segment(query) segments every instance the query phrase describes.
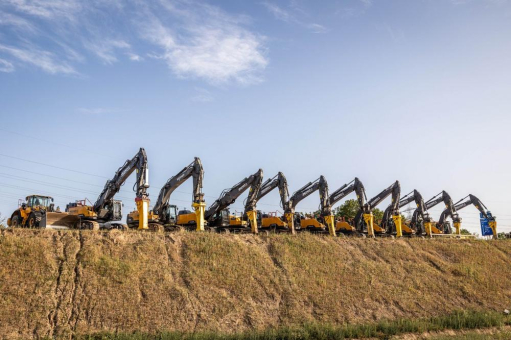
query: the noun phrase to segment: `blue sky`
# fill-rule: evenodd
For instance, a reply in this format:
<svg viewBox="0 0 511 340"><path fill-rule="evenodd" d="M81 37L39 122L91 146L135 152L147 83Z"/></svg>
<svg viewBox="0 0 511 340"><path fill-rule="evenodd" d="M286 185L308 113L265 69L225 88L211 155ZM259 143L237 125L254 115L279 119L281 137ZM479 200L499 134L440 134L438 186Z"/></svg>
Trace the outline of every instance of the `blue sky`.
<svg viewBox="0 0 511 340"><path fill-rule="evenodd" d="M446 189L456 201L470 193L479 197L498 218L501 231L511 231L510 182L511 70L511 2L506 0L342 1L250 1L26 0L5 0L0 3L0 166L0 211L5 217L15 209L18 199L32 192L52 194L62 208L67 202L86 197L94 202L105 182L123 162L144 146L150 161L151 198L155 200L163 183L199 155L206 170L204 189L209 204L226 188L263 167L267 179L281 170L287 176L291 192L324 174L332 191L358 175L371 198L398 178L404 195L416 188L426 199ZM471 206L461 211L465 228L478 231L478 212ZM189 206L192 183L186 183L171 197L178 206ZM269 211L280 210L276 191L263 199L258 208ZM120 194L128 210L134 207L132 187L128 183ZM305 211L315 210L320 202L315 194L297 207ZM244 194L234 205L234 209L242 210ZM440 207L431 212L438 219Z"/></svg>

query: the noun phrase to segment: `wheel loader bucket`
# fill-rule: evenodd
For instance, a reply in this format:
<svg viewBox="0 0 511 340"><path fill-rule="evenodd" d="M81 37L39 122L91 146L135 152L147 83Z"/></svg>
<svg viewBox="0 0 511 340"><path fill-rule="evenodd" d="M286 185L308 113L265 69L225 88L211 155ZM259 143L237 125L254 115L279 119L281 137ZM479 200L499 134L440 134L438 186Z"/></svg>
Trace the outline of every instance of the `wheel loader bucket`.
<svg viewBox="0 0 511 340"><path fill-rule="evenodd" d="M71 215L67 213L63 212L47 212L42 219L39 224L39 228L58 229L74 229L79 227L80 221L80 217L76 215Z"/></svg>

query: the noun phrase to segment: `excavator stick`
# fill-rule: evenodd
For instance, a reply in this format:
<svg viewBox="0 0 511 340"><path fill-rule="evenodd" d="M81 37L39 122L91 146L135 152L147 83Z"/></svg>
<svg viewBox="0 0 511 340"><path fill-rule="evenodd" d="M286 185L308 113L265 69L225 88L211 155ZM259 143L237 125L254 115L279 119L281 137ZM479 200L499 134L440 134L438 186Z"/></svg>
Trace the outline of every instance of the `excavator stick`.
<svg viewBox="0 0 511 340"><path fill-rule="evenodd" d="M251 228L251 232L254 234L258 234L257 217L257 211L251 210L253 211L247 211L247 215Z"/></svg>
<svg viewBox="0 0 511 340"><path fill-rule="evenodd" d="M192 206L195 211L196 217L196 230L199 231L204 231L205 229L205 220L204 215L206 204L204 203L205 202L195 203L196 202L192 203Z"/></svg>
<svg viewBox="0 0 511 340"><path fill-rule="evenodd" d="M324 218L326 225L327 225L330 236L336 236L335 223L335 219L333 215L328 215L330 216L324 216Z"/></svg>
<svg viewBox="0 0 511 340"><path fill-rule="evenodd" d="M141 230L145 230L149 229L148 222L149 201L151 201L147 198L141 198L137 197L135 200L137 207L137 208L139 215L139 224L138 229Z"/></svg>
<svg viewBox="0 0 511 340"><path fill-rule="evenodd" d="M373 225L374 219L374 217L372 213L368 213L370 214L363 214L363 217L367 227L367 230L368 236L373 238L375 237Z"/></svg>
<svg viewBox="0 0 511 340"><path fill-rule="evenodd" d="M399 215L393 215L392 218L394 222L394 224L396 228L396 237L400 238L401 237L403 236L402 231L402 223L401 216Z"/></svg>
<svg viewBox="0 0 511 340"><path fill-rule="evenodd" d="M290 228L291 234L296 234L294 223L294 213L285 213L285 218L289 228Z"/></svg>

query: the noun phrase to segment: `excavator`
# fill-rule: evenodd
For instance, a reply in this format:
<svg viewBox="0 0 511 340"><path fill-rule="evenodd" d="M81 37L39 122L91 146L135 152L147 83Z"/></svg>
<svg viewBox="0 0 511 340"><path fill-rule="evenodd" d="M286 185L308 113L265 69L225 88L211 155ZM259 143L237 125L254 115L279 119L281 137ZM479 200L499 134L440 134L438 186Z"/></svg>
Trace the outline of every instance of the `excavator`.
<svg viewBox="0 0 511 340"><path fill-rule="evenodd" d="M278 187L279 192L281 199L281 206L285 211L288 201L289 194L288 190L287 181L283 173L279 172L276 176L265 181L262 185L256 200L256 203L274 189ZM279 229L287 229L288 227L287 223L277 216L272 214L261 214L259 211L257 216L258 224L261 229L268 229L272 228Z"/></svg>
<svg viewBox="0 0 511 340"><path fill-rule="evenodd" d="M366 204L367 199L364 186L361 181L357 177L354 180L342 186L331 194L330 193L329 200L329 204L331 208L338 202L345 197L354 191L355 191L359 205L360 209L367 209ZM335 226L337 232L351 233L355 232L355 228L345 221L337 221Z"/></svg>
<svg viewBox="0 0 511 340"><path fill-rule="evenodd" d="M445 191L443 191L433 197L425 203L427 211L431 209L437 205L442 202L445 204L446 209L441 215L439 220L434 227L431 223L431 235L447 234L451 234L452 230L450 224L446 220L447 215L454 216L456 213L453 202L450 195Z"/></svg>
<svg viewBox="0 0 511 340"><path fill-rule="evenodd" d="M263 179L263 170L259 169L257 172L239 182L231 188L224 190L216 201L206 210L204 215L205 219L208 223L209 227L219 230L225 230L230 228L235 229L243 229L247 227L246 222L239 218L231 216L228 208L246 189L250 187L248 197L245 203L244 213L248 218L252 232L257 234L257 217L256 204Z"/></svg>
<svg viewBox="0 0 511 340"><path fill-rule="evenodd" d="M374 222L374 217L371 211L390 195L392 195L392 199L391 203L385 212L382 221L385 226L391 217L396 225L396 228L399 232L401 228L401 217L399 213L399 207L398 205L400 197L400 185L399 181L395 181L392 185L387 188L367 202L364 208L361 208L357 213L354 220L354 225L358 233L362 233L366 230L369 237L373 237L377 234L382 236L386 231L385 227L380 226Z"/></svg>
<svg viewBox="0 0 511 340"><path fill-rule="evenodd" d="M60 229L80 228L80 217L61 212L59 208L55 209L54 204L54 200L51 196L37 195L28 195L24 202L19 201L19 206L7 221L7 226L12 227L41 228Z"/></svg>
<svg viewBox="0 0 511 340"><path fill-rule="evenodd" d="M418 236L422 236L425 231L428 236L431 236L431 219L425 205L422 195L415 189L400 199L399 203L399 208L403 207L414 201L416 205L416 208L413 213L409 225L404 224L402 225L403 233L407 235L411 235L414 234Z"/></svg>
<svg viewBox="0 0 511 340"><path fill-rule="evenodd" d="M444 220L449 216L453 219L453 223L456 230L456 234L460 235L461 222L462 220L459 216L458 211L470 205L474 205L479 211L482 217L486 218L489 222L489 225L492 230L494 238L497 238L497 224L496 219L487 208L476 196L470 194L463 198L454 204L454 209L446 208L442 213L440 220Z"/></svg>
<svg viewBox="0 0 511 340"><path fill-rule="evenodd" d="M177 174L169 179L161 189L157 200L153 208L148 215L148 222L151 229L159 228L160 225L169 228L177 226L194 227L199 231L204 231L204 212L205 208L204 195L202 192L202 187L204 172L200 158L195 157L194 161L184 168ZM176 205L170 205L169 202L171 194L190 177L193 177L193 199L192 206L195 210L195 214L185 210L178 212ZM136 227L139 223L139 215L137 210L130 212L127 218L127 223L129 227Z"/></svg>
<svg viewBox="0 0 511 340"><path fill-rule="evenodd" d="M328 185L324 176L321 176L313 182L308 183L293 194L286 205L285 210L285 217L293 235L296 228L295 223L295 209L298 203L319 189L320 201L320 213L322 220L324 220L330 235L335 236L336 234L334 222L334 218L329 200ZM299 224L300 229L307 229L313 231L325 231L325 226L314 218L306 218L304 219L300 219Z"/></svg>
<svg viewBox="0 0 511 340"><path fill-rule="evenodd" d="M122 202L118 200L114 200L114 197L118 192L129 176L136 170L137 174L137 178L134 187L136 194L135 202L136 202L138 213L143 218L139 218L138 229L149 229L148 222L148 214L149 196L146 190L149 188L147 155L144 149L140 148L139 152L130 160L127 160L117 171L112 179L107 181L103 190L96 201L92 206L86 204L86 201L77 201L73 203L69 203L66 208L66 212L70 215L78 216L81 220L81 227L89 229L125 229L126 225L121 222L122 216Z"/></svg>

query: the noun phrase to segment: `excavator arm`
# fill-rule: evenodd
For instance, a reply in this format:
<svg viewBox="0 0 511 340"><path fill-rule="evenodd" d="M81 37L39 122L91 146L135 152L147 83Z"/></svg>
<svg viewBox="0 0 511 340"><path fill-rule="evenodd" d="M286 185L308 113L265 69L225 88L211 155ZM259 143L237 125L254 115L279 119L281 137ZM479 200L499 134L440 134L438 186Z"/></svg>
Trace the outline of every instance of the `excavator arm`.
<svg viewBox="0 0 511 340"><path fill-rule="evenodd" d="M184 168L177 174L169 179L159 192L158 198L152 210L159 216L164 216L164 213L168 207L171 194L182 184L191 177L193 177L193 206L196 210L197 217L196 220L198 230L204 230L204 219L203 215L204 211L204 194L202 193L204 170L200 158L195 157L194 161Z"/></svg>
<svg viewBox="0 0 511 340"><path fill-rule="evenodd" d="M397 233L397 237L401 237L401 217L399 209L400 207L400 185L397 180L393 185L384 191L380 197L376 200L376 204L378 204L391 193L391 204L385 209L381 223L381 227L385 229L387 233L391 233L393 228L389 228L392 224L391 219L392 219L396 228ZM382 199L380 198L385 197Z"/></svg>
<svg viewBox="0 0 511 340"><path fill-rule="evenodd" d="M463 198L454 204L453 210L455 211L453 215L448 208L443 211L441 218L442 222L449 216L451 216L453 220L454 225L456 229L456 233L460 235L460 229L462 220L459 216L458 211L470 205L474 205L479 211L484 218L488 219L489 224L493 231L494 237L496 237L496 221L495 217L490 214L486 206L475 196L470 194Z"/></svg>
<svg viewBox="0 0 511 340"><path fill-rule="evenodd" d="M293 234L294 232L294 217L295 209L298 203L319 189L320 201L320 206L321 216L324 218L329 230L329 233L335 235L334 217L332 214L332 208L329 197L327 181L324 176L320 176L317 180L310 182L294 193L289 200L285 212L285 216L288 223L292 229Z"/></svg>
<svg viewBox="0 0 511 340"><path fill-rule="evenodd" d="M279 188L279 192L281 199L281 206L285 211L288 201L289 193L288 188L287 181L283 173L279 172L276 176L264 182L262 185L257 198L257 202L261 199L274 189L278 187Z"/></svg>
<svg viewBox="0 0 511 340"><path fill-rule="evenodd" d="M206 211L204 216L207 221L212 221L217 213L225 209L230 205L245 191L250 187L249 195L245 204L245 210L249 216L253 230L257 230L257 221L253 221L256 217L255 209L263 178L263 170L259 169L256 173L244 179L231 188L223 191L220 196ZM251 219L252 212L254 216Z"/></svg>
<svg viewBox="0 0 511 340"><path fill-rule="evenodd" d="M360 209L364 209L366 206L367 199L364 186L361 181L357 178L349 183L344 185L337 190L332 193L329 198L329 202L332 207L338 202L352 192L355 191L360 208Z"/></svg>
<svg viewBox="0 0 511 340"><path fill-rule="evenodd" d="M446 219L450 216L454 219L457 218L457 213L450 195L446 191L442 191L426 202L426 209L428 210L432 208L442 202L444 203L446 208L441 214L438 222L436 227L441 231L447 234L451 234L451 231L445 224Z"/></svg>
<svg viewBox="0 0 511 340"><path fill-rule="evenodd" d="M148 204L149 202L147 190L149 188L148 169L147 155L144 149L140 148L139 152L130 160L126 161L123 166L119 168L112 179L107 181L103 190L99 196L92 209L98 214L99 219L109 219L112 213L113 199L129 176L136 170L137 172L137 178L133 188L136 192L136 201L140 216L146 216L146 218L141 218L139 222L139 229L148 229L147 222Z"/></svg>
<svg viewBox="0 0 511 340"><path fill-rule="evenodd" d="M383 217L382 224L386 223L385 219L389 219L392 214L393 219L396 220L396 215L399 216L399 224L400 222L399 208L400 190L400 185L399 181L395 181L392 185L385 189L377 195L367 202L365 212L364 209L360 209L355 217L355 226L359 232L362 232L364 224L368 226L368 235L372 237L374 236L372 210L375 208L384 200L390 195L392 195L392 201L390 206L386 210Z"/></svg>
<svg viewBox="0 0 511 340"><path fill-rule="evenodd" d="M413 201L415 201L416 209L414 210L410 224L410 227L415 230L416 235L422 235L424 231L422 222L424 223L427 230L427 234L430 235L431 233L430 225L431 221L428 213L422 195L416 190L414 190L400 199L399 206L401 208L407 205Z"/></svg>

